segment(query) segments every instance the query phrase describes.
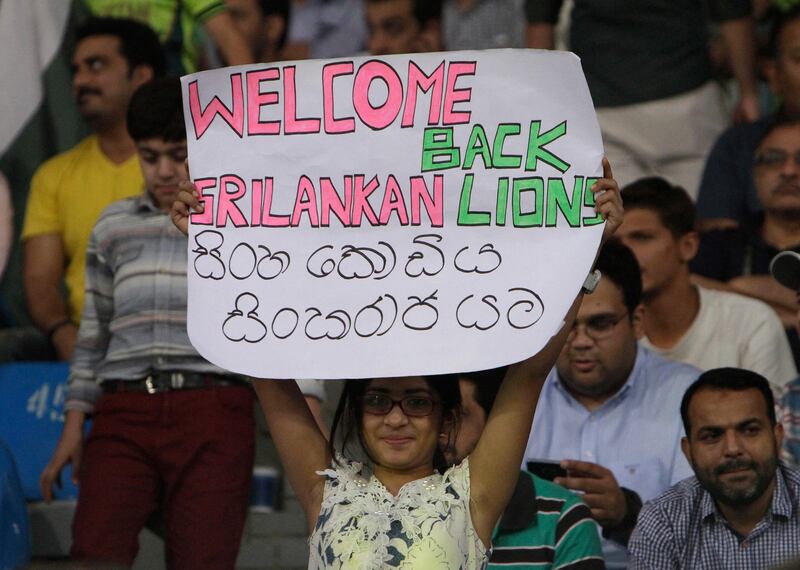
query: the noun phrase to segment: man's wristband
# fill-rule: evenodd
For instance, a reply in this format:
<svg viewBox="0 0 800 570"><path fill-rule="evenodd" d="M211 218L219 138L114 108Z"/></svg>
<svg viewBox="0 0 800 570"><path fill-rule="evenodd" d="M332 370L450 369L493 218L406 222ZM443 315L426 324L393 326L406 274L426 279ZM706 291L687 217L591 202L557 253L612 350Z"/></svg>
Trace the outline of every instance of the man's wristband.
<svg viewBox="0 0 800 570"><path fill-rule="evenodd" d="M67 325L71 325L72 323L71 319L67 318L63 318L55 323L47 329L46 334L48 341L52 342L53 337L56 333L60 329Z"/></svg>
<svg viewBox="0 0 800 570"><path fill-rule="evenodd" d="M621 490L625 498L626 506L626 511L622 521L616 527L609 529L604 528L602 533L604 538L612 540L626 547L636 523L643 504L641 499L635 491L621 486Z"/></svg>
<svg viewBox="0 0 800 570"><path fill-rule="evenodd" d="M602 276L601 272L597 269L595 269L589 273L584 282L582 286L581 292L585 294L590 294L594 292L600 281Z"/></svg>

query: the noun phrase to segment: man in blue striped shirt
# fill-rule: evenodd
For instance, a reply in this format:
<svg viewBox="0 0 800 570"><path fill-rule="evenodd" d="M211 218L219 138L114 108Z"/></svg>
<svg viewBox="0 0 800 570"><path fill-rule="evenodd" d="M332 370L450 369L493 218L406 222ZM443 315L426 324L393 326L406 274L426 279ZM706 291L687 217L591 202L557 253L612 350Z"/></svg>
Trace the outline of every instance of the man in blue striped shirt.
<svg viewBox="0 0 800 570"><path fill-rule="evenodd" d="M694 570L767 569L800 556L800 473L777 460L784 434L781 425L777 424L773 397L768 381L754 372L731 368L720 368L705 372L687 391L681 403L681 414L687 436L682 441L682 448L696 475L677 484L642 509L630 543L631 568L644 570L689 569Z"/></svg>

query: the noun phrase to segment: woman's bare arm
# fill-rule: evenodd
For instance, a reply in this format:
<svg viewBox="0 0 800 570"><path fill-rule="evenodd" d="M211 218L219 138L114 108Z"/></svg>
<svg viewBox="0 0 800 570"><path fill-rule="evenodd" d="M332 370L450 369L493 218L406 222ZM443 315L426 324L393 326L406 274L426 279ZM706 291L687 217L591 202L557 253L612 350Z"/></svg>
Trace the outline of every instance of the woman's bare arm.
<svg viewBox="0 0 800 570"><path fill-rule="evenodd" d="M315 472L330 468L331 459L327 442L296 383L291 380L254 380L253 384L287 477L306 515L309 527L309 531L313 530L320 508L324 486L324 478Z"/></svg>
<svg viewBox="0 0 800 570"><path fill-rule="evenodd" d="M470 507L473 523L478 534L485 544L490 544L492 531L513 492L518 476L539 395L547 375L553 367L571 329L583 295L578 295L565 317L564 324L539 353L510 367L500 389L480 439L470 457L471 495ZM606 219L603 241L609 238L621 223L623 212L618 186L614 180L608 161L604 159L604 178L598 181L592 189L596 197L596 208Z"/></svg>

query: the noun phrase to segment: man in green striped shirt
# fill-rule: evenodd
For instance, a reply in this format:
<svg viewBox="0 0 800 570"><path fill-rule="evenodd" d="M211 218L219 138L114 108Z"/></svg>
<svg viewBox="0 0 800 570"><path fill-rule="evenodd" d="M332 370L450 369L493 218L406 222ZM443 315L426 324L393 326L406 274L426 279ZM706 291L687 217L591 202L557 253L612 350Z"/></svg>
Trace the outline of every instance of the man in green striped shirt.
<svg viewBox="0 0 800 570"><path fill-rule="evenodd" d="M596 524L593 520L589 509L578 496L562 487L526 471L521 471L514 493L492 537L493 550L488 569L512 567L518 570L596 570L605 568ZM448 460L460 461L472 451L483 429L504 375L504 368L473 373L464 373L459 376L462 399L462 416L456 440L447 446Z"/></svg>

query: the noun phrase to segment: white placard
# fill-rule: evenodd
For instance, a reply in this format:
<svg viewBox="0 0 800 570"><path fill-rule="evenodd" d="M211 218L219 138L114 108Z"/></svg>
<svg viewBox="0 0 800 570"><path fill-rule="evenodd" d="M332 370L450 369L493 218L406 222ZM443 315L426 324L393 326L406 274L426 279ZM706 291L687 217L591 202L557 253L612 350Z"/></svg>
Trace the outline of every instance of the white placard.
<svg viewBox="0 0 800 570"><path fill-rule="evenodd" d="M601 174L602 142L592 103L577 57L570 53L527 50L496 50L294 62L235 67L198 73L182 78L191 172L205 205L205 213L193 215L189 238L188 332L194 345L207 360L232 371L268 378L354 378L430 374L483 369L518 361L539 351L557 329L590 269L601 237L603 220L594 211L590 186Z"/></svg>

